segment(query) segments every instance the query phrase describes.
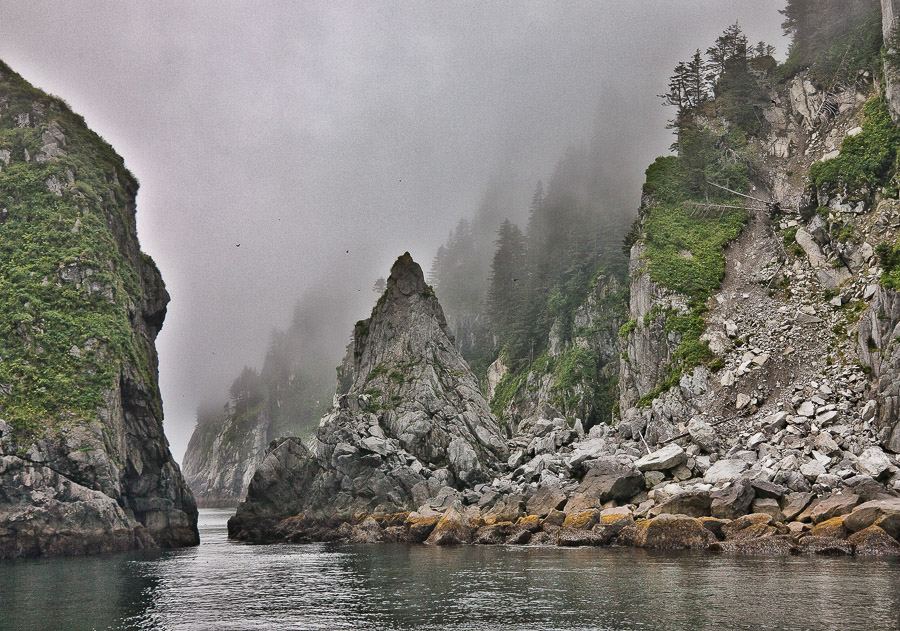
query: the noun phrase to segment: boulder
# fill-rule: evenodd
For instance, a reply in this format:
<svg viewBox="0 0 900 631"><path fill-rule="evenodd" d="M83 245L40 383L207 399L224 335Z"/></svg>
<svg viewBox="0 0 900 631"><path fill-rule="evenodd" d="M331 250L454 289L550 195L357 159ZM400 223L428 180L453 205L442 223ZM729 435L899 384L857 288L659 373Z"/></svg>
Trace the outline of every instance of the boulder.
<svg viewBox="0 0 900 631"><path fill-rule="evenodd" d="M784 517L777 500L772 498L755 498L751 504L750 511L753 513L763 513L771 515L774 521L780 522L784 521Z"/></svg>
<svg viewBox="0 0 900 631"><path fill-rule="evenodd" d="M446 546L444 545L467 544L473 542L474 531L469 521L469 516L458 507L454 506L448 509L437 523L425 543L429 545Z"/></svg>
<svg viewBox="0 0 900 631"><path fill-rule="evenodd" d="M724 525L722 529L722 533L726 539L732 539L737 537L739 533L750 528L756 528L752 531L754 536L759 536L760 531L759 526L768 527L773 523L772 516L762 513L744 515ZM745 536L744 538L750 538Z"/></svg>
<svg viewBox="0 0 900 631"><path fill-rule="evenodd" d="M515 523L517 528L528 530L530 532L537 532L540 528L540 519L535 515L529 515L524 517L520 517Z"/></svg>
<svg viewBox="0 0 900 631"><path fill-rule="evenodd" d="M586 530L574 528L569 528L564 526L557 531L556 545L562 547L593 546L607 545L610 542L612 537L590 530Z"/></svg>
<svg viewBox="0 0 900 631"><path fill-rule="evenodd" d="M746 461L739 459L724 459L716 462L708 469L704 475L704 482L711 484L719 484L727 482L731 482L739 478L749 465Z"/></svg>
<svg viewBox="0 0 900 631"><path fill-rule="evenodd" d="M651 519L639 521L623 530L620 535L620 539L631 542L635 547L657 549L704 549L710 544L716 541L715 535L702 525L699 519L683 515L662 514Z"/></svg>
<svg viewBox="0 0 900 631"><path fill-rule="evenodd" d="M350 541L356 543L376 543L384 540L384 533L382 528L372 516L368 516L359 524L353 526Z"/></svg>
<svg viewBox="0 0 900 631"><path fill-rule="evenodd" d="M526 512L530 515L535 515L539 517L545 517L552 510L559 510L566 504L567 498L566 494L557 486L551 485L546 485L539 488L538 492L526 502Z"/></svg>
<svg viewBox="0 0 900 631"><path fill-rule="evenodd" d="M561 527L567 518L567 514L561 511L554 510L549 513L546 518L540 521L540 525L542 529L547 530L548 527Z"/></svg>
<svg viewBox="0 0 900 631"><path fill-rule="evenodd" d="M781 510L785 521L793 521L807 508L814 497L812 493L795 493L788 494L784 497L781 503Z"/></svg>
<svg viewBox="0 0 900 631"><path fill-rule="evenodd" d="M884 451L879 447L869 447L860 454L857 463L859 470L862 474L868 475L876 479L893 466Z"/></svg>
<svg viewBox="0 0 900 631"><path fill-rule="evenodd" d="M747 513L755 494L750 481L744 478L740 478L728 486L711 493L710 514L714 517L725 519L735 519Z"/></svg>
<svg viewBox="0 0 900 631"><path fill-rule="evenodd" d="M848 542L853 545L855 553L860 556L896 556L900 555L900 543L889 535L881 527L873 525L866 528L849 536Z"/></svg>
<svg viewBox="0 0 900 631"><path fill-rule="evenodd" d="M829 494L829 495L819 498L812 502L801 514L797 516L796 520L802 522L810 521L815 524L832 518L850 513L858 503L859 497L851 494Z"/></svg>
<svg viewBox="0 0 900 631"><path fill-rule="evenodd" d="M866 528L874 524L886 515L898 515L900 518L900 498L892 498L890 499L869 501L854 507L851 513L845 517L845 523L847 528L852 532L857 532Z"/></svg>
<svg viewBox="0 0 900 631"><path fill-rule="evenodd" d="M868 475L857 475L844 480L843 484L846 491L859 496L862 501L865 502L892 496L896 497L896 494L888 490L885 486Z"/></svg>
<svg viewBox="0 0 900 631"><path fill-rule="evenodd" d="M896 514L888 514L878 519L875 524L887 532L893 538L900 540L900 515Z"/></svg>
<svg viewBox="0 0 900 631"><path fill-rule="evenodd" d="M689 422L687 428L689 434L693 442L703 451L707 453L715 453L719 446L716 432L711 425L697 418L692 418Z"/></svg>
<svg viewBox="0 0 900 631"><path fill-rule="evenodd" d="M619 507L602 510L599 521L593 528L595 530L602 528L604 533L612 536L616 535L624 529L634 523L633 513L626 507Z"/></svg>
<svg viewBox="0 0 900 631"><path fill-rule="evenodd" d="M637 469L641 471L665 471L683 464L687 461L687 456L683 449L674 442L660 449L644 456L635 462Z"/></svg>
<svg viewBox="0 0 900 631"><path fill-rule="evenodd" d="M814 482L819 476L826 474L826 469L821 463L814 459L800 466L800 473L807 478L810 482Z"/></svg>
<svg viewBox="0 0 900 631"><path fill-rule="evenodd" d="M510 522L500 522L487 526L483 526L476 531L474 535L474 543L482 545L496 545L506 543L515 528L514 524Z"/></svg>
<svg viewBox="0 0 900 631"><path fill-rule="evenodd" d="M520 517L524 515L524 500L521 495L513 494L500 498L483 516L485 523L489 525L500 522L514 522Z"/></svg>
<svg viewBox="0 0 900 631"><path fill-rule="evenodd" d="M426 541L441 518L440 516L428 516L415 512L411 512L407 518L404 525L408 530L409 541L413 543L420 543Z"/></svg>
<svg viewBox="0 0 900 631"><path fill-rule="evenodd" d="M758 498L773 498L777 500L784 496L786 489L782 486L775 484L764 479L755 479L751 480L751 484Z"/></svg>
<svg viewBox="0 0 900 631"><path fill-rule="evenodd" d="M651 510L651 515L668 514L674 514L687 515L693 517L703 517L709 515L712 500L709 492L705 491L685 491L669 498Z"/></svg>
<svg viewBox="0 0 900 631"><path fill-rule="evenodd" d="M846 528L842 517L834 517L821 522L812 527L809 532L809 536L829 537L845 539L851 532Z"/></svg>
<svg viewBox="0 0 900 631"><path fill-rule="evenodd" d="M591 462L587 473L565 506L566 513L579 512L592 508L598 508L610 500L620 501L629 499L639 492L644 489L644 478L634 467L623 463L612 457L603 457Z"/></svg>
<svg viewBox="0 0 900 631"><path fill-rule="evenodd" d="M562 525L563 528L589 530L600 520L600 515L601 511L593 509L576 513L572 513L567 515Z"/></svg>

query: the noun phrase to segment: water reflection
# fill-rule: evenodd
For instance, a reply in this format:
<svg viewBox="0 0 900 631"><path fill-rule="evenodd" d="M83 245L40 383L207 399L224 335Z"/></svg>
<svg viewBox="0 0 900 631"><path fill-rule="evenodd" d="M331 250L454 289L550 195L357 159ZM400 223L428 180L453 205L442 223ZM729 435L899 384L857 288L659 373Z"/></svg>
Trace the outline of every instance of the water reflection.
<svg viewBox="0 0 900 631"><path fill-rule="evenodd" d="M150 556L120 555L98 558L0 564L0 629L6 631L52 629L132 629L151 630L250 629L441 629L619 629L900 629L899 561L820 558L737 558L698 554L654 554L635 550L465 547L442 549L400 545L348 546L253 546L228 542L224 531L227 511L202 511L200 547Z"/></svg>
<svg viewBox="0 0 900 631"><path fill-rule="evenodd" d="M150 563L159 558L159 553L149 555L112 555L97 557L73 558L62 561L56 559L0 564L0 629L39 631L114 629L121 629L123 618L140 614L152 600L157 583L156 577L135 572L135 565L140 559Z"/></svg>

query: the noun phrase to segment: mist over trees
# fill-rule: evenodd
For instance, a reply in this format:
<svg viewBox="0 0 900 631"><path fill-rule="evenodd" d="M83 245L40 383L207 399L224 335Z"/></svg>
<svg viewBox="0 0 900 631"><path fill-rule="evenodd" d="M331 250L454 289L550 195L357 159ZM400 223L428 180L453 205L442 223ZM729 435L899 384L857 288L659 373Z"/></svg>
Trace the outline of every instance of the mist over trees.
<svg viewBox="0 0 900 631"><path fill-rule="evenodd" d="M836 82L853 81L858 71L877 67L882 45L881 14L881 0L789 0L782 13L785 17L783 24L784 32L792 38L788 59L782 69L782 75L789 76L803 68L808 68L810 76L820 87L831 88Z"/></svg>
<svg viewBox="0 0 900 631"><path fill-rule="evenodd" d="M260 423L260 418L266 416L269 440L282 436L307 436L313 432L324 412L330 407L335 389L335 368L347 343L346 334L350 325L341 327L336 324L345 320L348 312L346 297L324 289L304 294L295 306L289 326L284 330L273 329L261 370L246 365L229 387L227 400L223 403L205 402L197 410L197 425L203 426L231 424L231 432L248 432Z"/></svg>
<svg viewBox="0 0 900 631"><path fill-rule="evenodd" d="M478 376L484 376L488 365L500 355L509 366L519 370L546 349L549 330L556 318L569 319L585 295L591 281L602 269L624 276L625 264L619 253L621 239L633 219L634 210L629 208L621 191L614 189L615 147L595 137L590 146L572 147L562 156L545 186L541 181L535 184L524 230L509 218L526 214L519 210L491 204L489 194L471 222L463 218L433 259L429 279L452 323L460 350Z"/></svg>

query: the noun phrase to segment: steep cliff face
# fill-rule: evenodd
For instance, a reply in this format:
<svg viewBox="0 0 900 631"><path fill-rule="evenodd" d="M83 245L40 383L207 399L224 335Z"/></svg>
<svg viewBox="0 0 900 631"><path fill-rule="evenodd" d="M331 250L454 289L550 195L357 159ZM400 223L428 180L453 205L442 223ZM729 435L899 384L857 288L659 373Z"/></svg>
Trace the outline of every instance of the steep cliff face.
<svg viewBox="0 0 900 631"><path fill-rule="evenodd" d="M488 480L498 464L507 458L507 449L499 427L479 389L477 381L455 347L439 303L424 279L421 268L406 253L393 265L386 290L368 319L356 323L354 338L341 367L334 409L323 418L310 450L297 439L287 439L274 443L252 479L246 498L228 527L232 537L256 539L276 537L275 528L279 520L302 513L306 518L324 520L348 520L357 512L380 513L415 509L443 489L449 494Z"/></svg>
<svg viewBox="0 0 900 631"><path fill-rule="evenodd" d="M863 365L870 368L873 379L873 398L878 404L871 412L882 446L895 453L900 453L900 343L900 293L893 289L870 285L866 292L874 294L859 323L857 352Z"/></svg>
<svg viewBox="0 0 900 631"><path fill-rule="evenodd" d="M61 101L39 92L0 62L0 288L0 318L4 319L0 346L0 558L49 554L75 554L156 546L180 546L198 543L195 502L170 454L163 430L154 341L162 325L169 297L154 262L140 251L135 228L136 181L113 150Z"/></svg>

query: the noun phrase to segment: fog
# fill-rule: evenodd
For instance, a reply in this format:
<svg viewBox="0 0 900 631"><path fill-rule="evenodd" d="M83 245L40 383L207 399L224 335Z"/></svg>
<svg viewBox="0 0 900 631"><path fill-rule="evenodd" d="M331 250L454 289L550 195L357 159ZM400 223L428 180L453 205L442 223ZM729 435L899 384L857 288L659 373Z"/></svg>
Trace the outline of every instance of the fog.
<svg viewBox="0 0 900 631"><path fill-rule="evenodd" d="M341 294L339 314L324 308L328 343L336 346L335 365L350 334L349 323L367 314L375 300L371 284L407 249L427 270L434 252L460 218L475 213L489 184L504 194L512 219L522 221L536 180L548 178L568 147L596 137L607 146L614 189L636 209L644 168L673 141L659 97L676 62L703 48L736 19L753 42L763 39L785 52L778 11L784 0L595 0L583 2L346 2L246 1L0 0L0 57L33 84L63 98L118 150L141 183L137 222L142 247L157 261L172 297L158 345L166 430L176 459L182 458L200 402L223 398L243 365L260 366L273 328L286 328L300 296Z"/></svg>

